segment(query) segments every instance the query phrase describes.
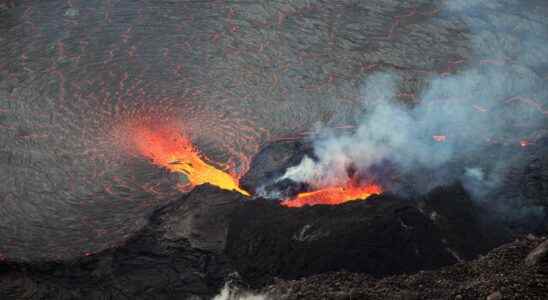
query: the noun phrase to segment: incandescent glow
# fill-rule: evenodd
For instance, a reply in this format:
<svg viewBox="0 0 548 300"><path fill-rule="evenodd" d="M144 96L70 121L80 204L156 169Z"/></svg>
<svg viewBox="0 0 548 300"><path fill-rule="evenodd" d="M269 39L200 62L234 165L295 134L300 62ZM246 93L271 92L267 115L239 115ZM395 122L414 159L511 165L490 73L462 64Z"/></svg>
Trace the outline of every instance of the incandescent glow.
<svg viewBox="0 0 548 300"><path fill-rule="evenodd" d="M445 142L447 138L445 135L434 135L433 138L436 142Z"/></svg>
<svg viewBox="0 0 548 300"><path fill-rule="evenodd" d="M207 160L191 142L189 138L178 130L176 126L170 126L160 127L156 126L134 125L124 132L129 136L131 148L138 154L147 158L155 165L162 167L172 172L183 173L187 178L191 187L207 183L223 189L236 191L246 196L251 196L248 192L239 187L238 176L225 171L210 164ZM374 184L358 185L351 179L348 183L337 186L324 187L314 191L301 193L293 198L284 200L281 204L288 207L299 207L307 205L315 205L319 204L334 205L360 199L365 199L374 194L382 193L381 186Z"/></svg>
<svg viewBox="0 0 548 300"><path fill-rule="evenodd" d="M299 207L307 205L314 205L321 204L334 205L360 199L365 199L374 194L379 194L383 192L380 186L373 184L362 186L356 186L349 184L348 185L323 188L315 191L300 193L294 198L282 201L282 205L289 207Z"/></svg>
<svg viewBox="0 0 548 300"><path fill-rule="evenodd" d="M249 197L249 193L239 187L237 176L223 171L205 162L198 150L193 146L189 139L174 129L166 128L156 128L152 129L145 127L137 127L132 131L131 139L139 154L151 159L152 163L165 168L172 172L184 173L192 186L208 183L223 189L236 191Z"/></svg>

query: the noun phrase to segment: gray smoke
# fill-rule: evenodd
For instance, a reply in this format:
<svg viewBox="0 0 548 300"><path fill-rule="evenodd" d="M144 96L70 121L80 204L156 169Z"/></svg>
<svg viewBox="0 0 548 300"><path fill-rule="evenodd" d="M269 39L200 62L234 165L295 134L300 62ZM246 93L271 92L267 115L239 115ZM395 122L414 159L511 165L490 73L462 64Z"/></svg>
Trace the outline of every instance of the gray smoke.
<svg viewBox="0 0 548 300"><path fill-rule="evenodd" d="M516 95L522 95L543 84L535 80L535 76L518 67L472 69L455 76L433 78L421 96L422 102L413 108L407 108L395 100L398 79L396 75L384 73L371 75L364 85L364 106L367 110L354 133L340 136L325 128L314 142L316 161L306 156L299 165L288 169L282 179L288 178L300 182L309 182L317 187L345 183L348 179L348 166L352 164L360 170L366 170L383 161L388 161L397 165L400 170L413 173L426 171L438 173L451 162L466 162L471 158L480 155L494 142L519 145L519 141L526 138L530 132L540 128L543 124L545 116L537 110L527 105L507 100ZM498 159L487 164L484 160L481 167L472 162L462 174L446 174L442 177L436 176L435 180L418 189L424 191L436 185L448 183L466 176L470 180L485 182L479 190L496 185L498 171L503 171L505 161Z"/></svg>
<svg viewBox="0 0 548 300"><path fill-rule="evenodd" d="M299 165L289 168L280 179L291 179L298 182L306 182L318 187L344 183L349 180L348 167L352 166L360 170L368 170L383 162L390 162L403 174L414 174L422 179L413 182L414 191L425 192L436 186L460 181L477 200L499 188L516 152L521 151L520 142L532 142L545 132L547 112L543 108L548 98L545 80L538 76L530 64L548 63L548 54L545 46L548 29L537 27L537 21L509 17L501 7L500 1L449 1L444 17L457 15L466 22L472 34L471 40L477 57L467 62L466 68L452 75L428 78L428 83L418 94L419 104L412 106L403 104L396 99L400 84L400 77L395 72L386 72L369 75L363 86L363 108L365 112L360 118L358 126L354 133L341 135L326 128L320 130L313 142L317 159L305 157ZM490 63L483 61L486 57L499 59L502 63ZM539 31L533 34L525 29L528 23ZM491 31L484 30L484 17ZM486 9L490 9L489 14L481 15ZM399 189L396 185L387 188Z"/></svg>

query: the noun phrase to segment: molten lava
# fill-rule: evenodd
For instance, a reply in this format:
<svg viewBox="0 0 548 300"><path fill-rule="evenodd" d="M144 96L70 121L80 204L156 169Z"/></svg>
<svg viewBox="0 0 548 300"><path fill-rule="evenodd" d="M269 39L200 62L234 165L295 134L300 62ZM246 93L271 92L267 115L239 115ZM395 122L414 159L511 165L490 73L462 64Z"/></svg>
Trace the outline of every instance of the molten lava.
<svg viewBox="0 0 548 300"><path fill-rule="evenodd" d="M365 199L374 194L379 194L383 191L380 186L373 184L362 186L356 186L348 183L346 186L341 186L329 187L310 192L299 193L295 198L282 201L282 205L289 207L300 207L306 205L314 205L321 204L334 205L360 199Z"/></svg>
<svg viewBox="0 0 548 300"><path fill-rule="evenodd" d="M152 163L165 168L171 171L185 174L192 186L208 183L223 189L236 191L249 197L249 193L239 187L237 176L223 171L205 162L197 149L192 144L189 139L172 129L164 128L155 128L154 130L146 127L138 127L132 130L131 138L139 154L151 159Z"/></svg>
<svg viewBox="0 0 548 300"><path fill-rule="evenodd" d="M150 159L153 164L165 168L170 171L185 174L191 187L207 183L223 189L236 191L247 196L251 196L248 192L239 187L239 179L237 175L226 172L208 163L206 159L191 142L189 138L178 131L177 126L171 127L164 127L137 125L125 132L130 140L132 148L140 155ZM315 205L320 204L335 205L358 199L365 199L374 194L382 193L381 187L375 184L359 185L352 181L340 186L325 187L314 191L300 193L296 197L282 201L282 205L289 207L300 207L306 205Z"/></svg>

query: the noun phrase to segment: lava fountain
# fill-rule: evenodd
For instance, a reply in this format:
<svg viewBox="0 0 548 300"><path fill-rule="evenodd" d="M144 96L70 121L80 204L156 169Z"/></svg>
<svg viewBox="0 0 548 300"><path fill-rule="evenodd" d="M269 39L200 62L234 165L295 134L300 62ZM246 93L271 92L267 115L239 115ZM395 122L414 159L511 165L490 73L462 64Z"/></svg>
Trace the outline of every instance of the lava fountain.
<svg viewBox="0 0 548 300"><path fill-rule="evenodd" d="M131 140L136 149L139 154L150 159L153 164L167 169L172 172L182 173L186 176L191 186L201 185L207 183L218 187L222 189L236 191L244 195L249 196L248 192L240 188L238 182L238 177L234 174L230 174L206 162L203 155L194 146L188 138L173 128L162 127L153 129L143 126L136 126L131 132Z"/></svg>
<svg viewBox="0 0 548 300"><path fill-rule="evenodd" d="M342 186L337 186L322 188L314 191L299 193L293 198L282 201L282 205L289 207L299 207L307 205L316 205L320 204L335 205L355 200L365 199L374 194L378 194L382 193L382 188L378 185L374 184L360 185L356 185L349 183Z"/></svg>

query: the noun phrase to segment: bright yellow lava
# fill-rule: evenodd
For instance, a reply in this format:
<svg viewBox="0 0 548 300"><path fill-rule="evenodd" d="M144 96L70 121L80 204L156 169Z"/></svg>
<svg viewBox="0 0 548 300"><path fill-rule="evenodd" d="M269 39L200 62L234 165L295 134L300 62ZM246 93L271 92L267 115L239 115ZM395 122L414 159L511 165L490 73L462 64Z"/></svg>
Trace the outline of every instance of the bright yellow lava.
<svg viewBox="0 0 548 300"><path fill-rule="evenodd" d="M148 128L138 127L132 133L132 139L139 153L146 157L150 158L154 164L166 168L171 171L185 174L192 186L208 183L226 190L233 190L247 196L251 196L248 192L240 188L237 177L221 170L205 162L198 151L187 138L173 130L162 128L152 130Z"/></svg>
<svg viewBox="0 0 548 300"><path fill-rule="evenodd" d="M307 205L314 205L323 204L334 205L343 203L354 200L365 199L374 194L378 194L382 193L382 189L379 185L371 184L360 186L356 186L349 184L342 186L329 187L309 192L300 193L294 198L282 201L282 205L289 207L299 207Z"/></svg>

